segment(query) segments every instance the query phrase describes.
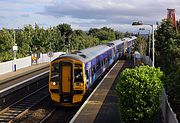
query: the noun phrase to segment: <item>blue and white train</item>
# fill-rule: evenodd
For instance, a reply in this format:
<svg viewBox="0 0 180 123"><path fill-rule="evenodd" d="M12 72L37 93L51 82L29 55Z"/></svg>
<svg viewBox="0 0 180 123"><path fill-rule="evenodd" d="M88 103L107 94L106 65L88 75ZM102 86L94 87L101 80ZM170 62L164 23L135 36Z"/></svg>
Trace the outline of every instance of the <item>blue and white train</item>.
<svg viewBox="0 0 180 123"><path fill-rule="evenodd" d="M56 103L62 106L71 106L79 103L82 101L83 97L89 88L95 83L98 78L104 74L105 70L106 70L116 61L121 57L123 56L126 50L131 47L136 39L136 38L137 37L133 36L132 37L119 40L112 41L105 44L96 46L78 51L68 54L63 55L54 60L50 63L49 87L49 91L51 96L51 99Z"/></svg>

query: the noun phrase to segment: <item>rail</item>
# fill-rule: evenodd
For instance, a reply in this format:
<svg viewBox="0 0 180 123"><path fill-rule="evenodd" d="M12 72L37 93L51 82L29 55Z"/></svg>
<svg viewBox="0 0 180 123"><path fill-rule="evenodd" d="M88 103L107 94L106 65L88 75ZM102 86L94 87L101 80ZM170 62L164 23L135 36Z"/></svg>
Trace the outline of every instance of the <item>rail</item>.
<svg viewBox="0 0 180 123"><path fill-rule="evenodd" d="M42 118L44 119L40 119L42 120L38 123L45 123L52 115L57 109L58 108L55 108L49 112L45 117Z"/></svg>
<svg viewBox="0 0 180 123"><path fill-rule="evenodd" d="M16 102L10 106L0 112L0 122L8 123L12 123L13 122L24 115L25 114L34 106L36 105L43 100L48 96L49 96L47 89L48 86L46 84L45 86L36 91L25 97L17 102Z"/></svg>

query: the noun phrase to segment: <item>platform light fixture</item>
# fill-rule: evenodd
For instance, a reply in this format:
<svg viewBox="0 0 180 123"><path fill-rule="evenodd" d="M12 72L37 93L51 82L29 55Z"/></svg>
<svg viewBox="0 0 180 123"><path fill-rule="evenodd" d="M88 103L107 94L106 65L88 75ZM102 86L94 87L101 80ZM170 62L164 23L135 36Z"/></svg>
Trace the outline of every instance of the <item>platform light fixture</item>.
<svg viewBox="0 0 180 123"><path fill-rule="evenodd" d="M137 22L133 22L132 25L133 26L143 25L147 25L152 27L152 56L153 54L152 59L152 66L154 67L155 60L154 57L154 24L145 24L141 21L135 21Z"/></svg>
<svg viewBox="0 0 180 123"><path fill-rule="evenodd" d="M15 34L15 29L14 31L14 39L13 52L13 59L14 57L13 66L13 71L16 71L16 56L18 48L17 43L16 45Z"/></svg>

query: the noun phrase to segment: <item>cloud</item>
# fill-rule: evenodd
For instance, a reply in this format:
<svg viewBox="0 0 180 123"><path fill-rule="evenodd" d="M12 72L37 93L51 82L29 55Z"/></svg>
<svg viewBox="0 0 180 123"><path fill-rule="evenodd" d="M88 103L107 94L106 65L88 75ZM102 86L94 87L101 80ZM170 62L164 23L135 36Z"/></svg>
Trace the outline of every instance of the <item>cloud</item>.
<svg viewBox="0 0 180 123"><path fill-rule="evenodd" d="M150 19L154 21L155 20L157 20L153 18L159 18L157 19L163 18L165 13L168 6L172 6L176 7L180 10L180 1L176 0L170 2L165 0L157 0L156 2L147 0L140 1L134 0L125 1L123 0L62 0L51 3L51 5L46 6L44 12L40 12L39 14L43 14L49 16L53 16L57 18L63 17L66 16L70 16L71 18L88 19L96 19L105 20L110 23L120 23L124 24L125 23L129 23L136 19L145 19L147 22L149 18Z"/></svg>
<svg viewBox="0 0 180 123"><path fill-rule="evenodd" d="M5 19L7 17L3 16L0 16L0 19Z"/></svg>
<svg viewBox="0 0 180 123"><path fill-rule="evenodd" d="M28 14L22 14L21 16L26 18L31 16Z"/></svg>
<svg viewBox="0 0 180 123"><path fill-rule="evenodd" d="M38 23L43 25L41 26L55 26L60 23L66 23L71 24L74 29L79 28L87 30L88 28L95 27L100 27L105 26L112 27L116 29L120 28L124 29L128 29L132 28L131 23L134 21L142 21L146 23L155 23L166 17L166 8L175 8L177 13L177 18L180 18L180 0L170 0L172 1L164 0L155 0L157 1L149 0L144 0L140 1L136 0L0 0L0 15L0 19L4 21L9 26L16 25L16 27L23 24L31 24ZM6 19L2 19L3 16Z"/></svg>

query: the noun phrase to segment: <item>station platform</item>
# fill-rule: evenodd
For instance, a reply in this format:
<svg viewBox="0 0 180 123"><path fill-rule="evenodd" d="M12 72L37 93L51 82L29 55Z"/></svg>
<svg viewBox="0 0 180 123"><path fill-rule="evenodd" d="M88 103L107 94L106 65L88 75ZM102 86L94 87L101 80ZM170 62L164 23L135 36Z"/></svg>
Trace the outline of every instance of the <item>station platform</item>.
<svg viewBox="0 0 180 123"><path fill-rule="evenodd" d="M14 72L10 72L2 75L0 75L0 111L8 106L14 102L15 102L32 92L47 84L49 72L49 64L48 62L46 63L36 64L31 66L19 69L18 70ZM45 77L46 79L47 80L43 81ZM14 98L15 97L17 98Z"/></svg>
<svg viewBox="0 0 180 123"><path fill-rule="evenodd" d="M120 116L120 114L118 110L118 102L116 94L115 89L116 82L115 81L120 72L124 69L131 66L131 64L129 61L125 61L119 60L113 67L112 71L109 72L100 83L88 98L85 102L80 108L79 110L71 120L70 123L120 123L122 122Z"/></svg>
<svg viewBox="0 0 180 123"><path fill-rule="evenodd" d="M18 70L14 72L10 72L5 74L0 75L0 96L1 98L4 94L8 94L8 93L4 93L6 90L6 92L10 89L13 88L17 89L19 88L14 88L17 86L26 82L22 82L29 79L30 78L31 78L36 75L41 74L41 73L46 71L46 73L49 69L49 63L40 63L42 64L37 64L27 67L19 69Z"/></svg>
<svg viewBox="0 0 180 123"><path fill-rule="evenodd" d="M0 85L8 81L19 78L20 77L33 72L38 70L43 69L46 67L49 67L49 63L40 63L42 64L37 64L27 67L19 69L18 70L13 72L9 72L5 74L0 75Z"/></svg>

